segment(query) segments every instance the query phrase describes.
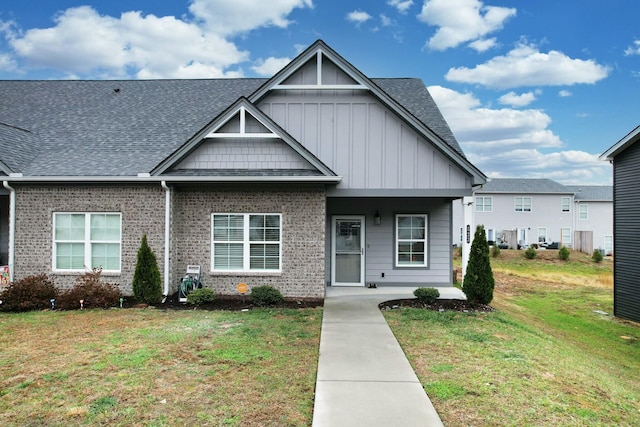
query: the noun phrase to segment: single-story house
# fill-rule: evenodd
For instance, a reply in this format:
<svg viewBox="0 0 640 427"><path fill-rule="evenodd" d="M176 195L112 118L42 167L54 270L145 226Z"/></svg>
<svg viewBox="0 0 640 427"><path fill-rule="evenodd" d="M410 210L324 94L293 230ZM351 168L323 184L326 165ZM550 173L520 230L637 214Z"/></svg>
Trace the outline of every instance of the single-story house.
<svg viewBox="0 0 640 427"><path fill-rule="evenodd" d="M0 262L9 266L13 281L34 274L47 273L60 288L72 286L77 276L92 268L103 268L103 276L130 294L137 253L143 234L158 257L166 296L176 291L188 265L201 266L203 284L221 294L234 294L239 283L274 286L290 297L323 298L326 286L409 285L452 286L452 201L472 194L472 187L485 183L486 176L468 161L421 79L412 78L369 78L319 39L271 78L129 81L0 81L0 172L3 183L0 195Z"/></svg>
<svg viewBox="0 0 640 427"><path fill-rule="evenodd" d="M638 279L640 275L640 221L638 221L638 209L640 205L640 152L640 125L603 153L599 158L612 162L614 182L613 188L614 210L614 237L616 246L614 260L614 312L615 316L640 322L640 283Z"/></svg>

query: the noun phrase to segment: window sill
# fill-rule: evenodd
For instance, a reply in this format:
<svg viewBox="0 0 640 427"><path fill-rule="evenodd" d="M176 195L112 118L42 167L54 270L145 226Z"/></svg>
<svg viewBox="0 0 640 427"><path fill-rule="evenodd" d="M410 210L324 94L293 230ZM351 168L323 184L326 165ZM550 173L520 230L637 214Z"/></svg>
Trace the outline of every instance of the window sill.
<svg viewBox="0 0 640 427"><path fill-rule="evenodd" d="M281 276L283 271L210 271L209 274L211 276L250 276L254 277L263 276Z"/></svg>

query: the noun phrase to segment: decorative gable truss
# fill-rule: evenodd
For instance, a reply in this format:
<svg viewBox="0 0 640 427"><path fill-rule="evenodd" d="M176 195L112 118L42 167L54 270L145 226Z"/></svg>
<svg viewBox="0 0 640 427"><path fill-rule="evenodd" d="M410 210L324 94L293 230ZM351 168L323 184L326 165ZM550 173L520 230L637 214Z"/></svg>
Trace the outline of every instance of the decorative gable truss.
<svg viewBox="0 0 640 427"><path fill-rule="evenodd" d="M199 176L227 180L258 179L273 180L280 177L289 181L293 180L310 181L339 182L340 178L274 122L245 98L241 98L196 135L154 170L153 174L192 177Z"/></svg>

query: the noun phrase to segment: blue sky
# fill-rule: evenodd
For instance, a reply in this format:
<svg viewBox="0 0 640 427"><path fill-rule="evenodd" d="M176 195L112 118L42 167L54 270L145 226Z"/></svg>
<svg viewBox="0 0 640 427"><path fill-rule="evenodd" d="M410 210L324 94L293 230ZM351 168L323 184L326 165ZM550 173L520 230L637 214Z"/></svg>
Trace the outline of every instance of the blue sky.
<svg viewBox="0 0 640 427"><path fill-rule="evenodd" d="M0 8L0 79L111 79L269 77L319 37L369 77L419 77L425 82L469 159L490 177L549 178L565 184L612 184L611 167L597 157L639 124L638 101L640 95L640 2L634 0L271 0L4 0Z"/></svg>

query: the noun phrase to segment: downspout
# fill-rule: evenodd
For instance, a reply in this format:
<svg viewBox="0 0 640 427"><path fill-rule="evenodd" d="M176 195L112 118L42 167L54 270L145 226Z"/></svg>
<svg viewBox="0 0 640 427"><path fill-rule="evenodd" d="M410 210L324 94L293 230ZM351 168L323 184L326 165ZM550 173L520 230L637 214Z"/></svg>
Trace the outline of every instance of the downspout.
<svg viewBox="0 0 640 427"><path fill-rule="evenodd" d="M15 189L10 186L8 181L3 181L3 185L5 189L9 190L10 194L9 211L9 236L8 259L9 271L10 279L10 283L14 282L13 281L14 275L14 258L15 236L15 202L16 198L15 193Z"/></svg>
<svg viewBox="0 0 640 427"><path fill-rule="evenodd" d="M170 277L169 278L170 268L169 256L170 254L170 218L171 196L170 188L167 186L166 181L162 180L161 183L162 188L165 190L165 237L164 248L165 246L164 255L164 283L163 302L168 297L169 293Z"/></svg>

